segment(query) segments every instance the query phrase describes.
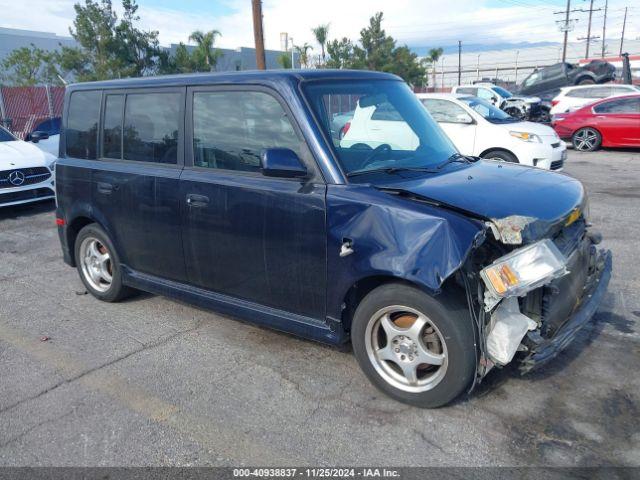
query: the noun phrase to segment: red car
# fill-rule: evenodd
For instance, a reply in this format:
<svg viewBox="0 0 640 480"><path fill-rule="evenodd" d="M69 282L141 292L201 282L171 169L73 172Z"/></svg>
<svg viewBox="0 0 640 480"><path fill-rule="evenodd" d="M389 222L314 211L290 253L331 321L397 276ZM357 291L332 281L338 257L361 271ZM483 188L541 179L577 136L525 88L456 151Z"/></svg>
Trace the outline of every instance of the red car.
<svg viewBox="0 0 640 480"><path fill-rule="evenodd" d="M552 126L561 138L571 140L575 149L582 151L593 151L601 147L640 147L640 94L627 95L607 98L590 104L572 112L554 115L552 119Z"/></svg>

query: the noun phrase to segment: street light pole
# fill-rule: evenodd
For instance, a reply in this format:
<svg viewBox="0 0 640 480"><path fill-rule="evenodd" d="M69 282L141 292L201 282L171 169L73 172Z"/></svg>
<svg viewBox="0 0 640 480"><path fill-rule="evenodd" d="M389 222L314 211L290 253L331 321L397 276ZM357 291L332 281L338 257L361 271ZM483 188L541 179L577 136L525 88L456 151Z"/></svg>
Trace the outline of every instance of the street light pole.
<svg viewBox="0 0 640 480"><path fill-rule="evenodd" d="M292 64L291 68L294 69L295 67L294 48L294 41L293 37L290 37L291 49L291 62Z"/></svg>

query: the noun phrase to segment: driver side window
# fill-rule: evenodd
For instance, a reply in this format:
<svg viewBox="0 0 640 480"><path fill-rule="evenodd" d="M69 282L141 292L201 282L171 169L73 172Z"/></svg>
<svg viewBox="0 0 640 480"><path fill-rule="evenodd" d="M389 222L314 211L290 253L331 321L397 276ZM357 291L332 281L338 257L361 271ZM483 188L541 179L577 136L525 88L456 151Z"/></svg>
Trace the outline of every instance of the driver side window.
<svg viewBox="0 0 640 480"><path fill-rule="evenodd" d="M440 123L467 123L472 119L463 108L448 100L436 99L423 99L422 102L434 119Z"/></svg>

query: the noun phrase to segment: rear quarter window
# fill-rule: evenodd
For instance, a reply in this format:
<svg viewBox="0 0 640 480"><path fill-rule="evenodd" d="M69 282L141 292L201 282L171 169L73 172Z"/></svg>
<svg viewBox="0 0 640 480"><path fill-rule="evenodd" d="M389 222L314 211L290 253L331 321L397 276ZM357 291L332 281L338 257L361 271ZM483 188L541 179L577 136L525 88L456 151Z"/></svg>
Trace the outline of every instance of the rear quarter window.
<svg viewBox="0 0 640 480"><path fill-rule="evenodd" d="M65 134L66 156L83 159L96 159L97 143L98 123L100 111L101 91L78 91L72 93L70 97L67 117Z"/></svg>

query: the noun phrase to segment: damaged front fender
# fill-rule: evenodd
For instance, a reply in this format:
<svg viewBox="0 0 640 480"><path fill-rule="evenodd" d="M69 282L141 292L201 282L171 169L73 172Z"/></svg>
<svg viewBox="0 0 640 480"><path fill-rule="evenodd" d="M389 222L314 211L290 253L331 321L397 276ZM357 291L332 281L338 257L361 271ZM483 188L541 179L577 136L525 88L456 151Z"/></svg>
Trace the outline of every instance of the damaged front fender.
<svg viewBox="0 0 640 480"><path fill-rule="evenodd" d="M339 309L349 289L360 280L370 277L381 276L403 279L434 293L438 292L444 281L460 268L472 250L483 242L486 228L482 221L467 217L460 213L416 199L410 199L375 189L365 185L330 185L327 192L328 264L328 316L339 320L341 313ZM353 253L341 256L347 244Z"/></svg>

